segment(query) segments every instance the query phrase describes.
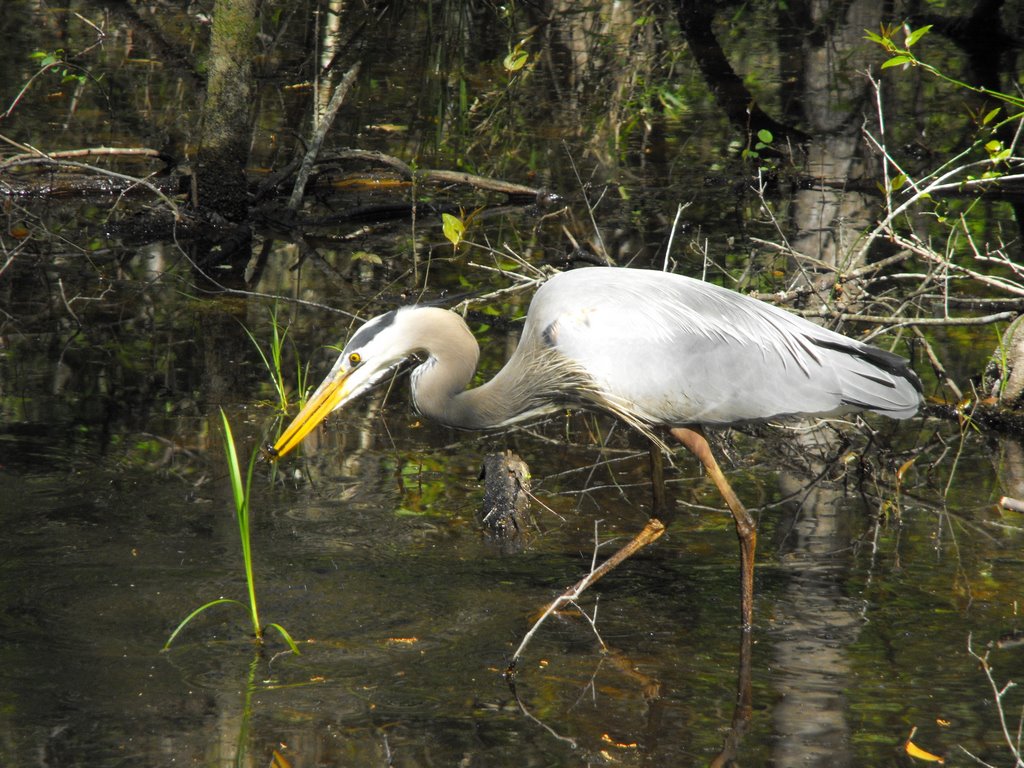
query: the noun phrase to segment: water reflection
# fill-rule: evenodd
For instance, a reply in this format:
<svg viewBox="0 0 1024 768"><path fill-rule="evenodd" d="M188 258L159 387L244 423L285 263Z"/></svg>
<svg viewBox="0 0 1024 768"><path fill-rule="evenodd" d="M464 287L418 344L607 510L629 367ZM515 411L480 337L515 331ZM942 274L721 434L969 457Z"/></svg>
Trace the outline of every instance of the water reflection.
<svg viewBox="0 0 1024 768"><path fill-rule="evenodd" d="M958 527L954 564L950 540L912 497L904 502L905 524L878 528L879 561L868 573L849 547L880 505L859 505L855 486L808 485L822 466L778 477L774 443L739 436L729 451L741 493L776 504L762 514L763 548L758 615L764 618L751 650L750 699L745 698L742 644L735 628L736 550L727 515L689 507L654 550L625 566L583 602L613 654L603 655L587 623L569 619L541 633L517 689L529 717L516 704L500 676L533 611L587 570L597 515L603 536L633 534L647 517L646 458L636 445L589 446L591 432L604 436L608 425L558 419L521 432L472 438L423 425L410 411L404 385L367 401L310 442L298 477L263 473L255 495L257 578L265 612L309 643L300 660L260 658L250 683L251 652L239 616L217 614L189 628L184 646L161 658L156 652L185 611L216 594L240 595L236 537L217 435L199 414L205 404L262 386L261 364L241 326L267 321L244 302L211 309L153 288L125 307L123 324L92 327L94 343L76 350L62 336L36 353L15 345L8 383L10 421L0 442L6 536L2 546L5 736L20 754L41 750L52 765L71 764L83 754L100 763L138 754L164 761L228 762L241 742L257 762L283 743L292 761L428 764L437 754L491 765L609 760L648 765L710 762L723 753L751 763L865 764L905 738L907 719L923 724L955 709L957 739L984 753L991 727L989 712L952 706L959 699L985 702L989 694L960 649L969 630L994 637L1013 627L1011 606L1022 574L1012 519L994 520L984 506L1000 488L1012 489L1017 461L999 462L999 481L986 443L967 434L949 497L952 517L982 527L1000 523L1000 543ZM480 456L511 443L529 460L545 501L565 519L545 513L542 535L521 555L497 558L475 527ZM230 409L247 449L262 444L276 421L270 407ZM713 506L695 467L680 457L680 499ZM115 365L106 349L142 329L155 329L137 357ZM582 489L590 488L584 514L573 508ZM805 453L828 456L837 449L824 442ZM1018 663L1008 654L999 667L1012 675Z"/></svg>
<svg viewBox="0 0 1024 768"><path fill-rule="evenodd" d="M586 571L592 547L594 511L602 518L601 536L633 534L647 517L646 458L639 450L599 471L615 482L590 493L586 513L573 511L577 493L600 451L566 439L564 421L509 435L473 438L421 426L398 389L387 400L373 399L323 431L299 478L265 475L255 494L257 579L266 616L278 619L305 643L299 660L261 657L252 686L247 683L252 656L240 615L214 615L189 628L182 646L163 658L156 653L183 612L216 594L239 595L242 588L229 497L215 435L167 458L165 442L146 447L145 435L123 431L98 455L99 434L67 428L8 428L2 442L5 509L3 643L10 738L44 748L55 766L85 753L102 762L125 752L217 763L228 760L239 742L247 687L252 689L247 749L258 760L283 743L295 763L316 759L419 764L440 753L507 765L511 757L581 764L605 754L632 764L707 763L726 747L746 762L862 763L867 750L850 724L874 720L885 750L906 736L905 718L916 712L949 712L928 702L987 696L982 683L956 671L967 628L996 637L1013 623L1006 618L1021 562L962 529L956 539L974 598L966 612L912 610L915 595L929 593L941 605L955 574L947 559L936 570L934 523L879 530L871 585L849 545L871 520L850 486L807 485L819 469L777 476L778 454L761 438L738 437L730 449L741 494L794 501L762 512L763 548L757 611L762 620L752 651L750 717L746 719L735 616L736 560L728 515L682 505L680 519L651 551L626 564L582 602L614 653L603 655L587 623L567 617L538 636L517 688L530 718L521 713L500 675L535 609ZM480 455L512 440L542 483L536 492L565 519L543 512L543 533L521 555L497 557L475 526ZM980 442L960 458L952 497L979 502L972 489L994 486L991 459ZM259 446L275 418L268 408L248 425L233 411L243 446ZM683 483L672 486L683 502L702 500L699 473L681 456ZM183 417L162 422L169 440L210 431ZM986 559L998 562L991 588L974 575ZM985 712L957 714L968 731L988 722ZM66 397L66 391L34 396L37 410ZM909 670L934 682L915 691ZM831 455L835 448L819 444L805 455ZM1011 676L1014 663L1008 656L999 667ZM980 509L959 512L985 521ZM1000 528L1011 545L1018 534ZM220 329L234 334L232 317Z"/></svg>
<svg viewBox="0 0 1024 768"><path fill-rule="evenodd" d="M808 489L808 484L825 469L821 462L812 462L809 468L815 475L786 473L779 475L783 493L799 494L800 502L784 512L776 532L784 537L778 546L778 572L784 584L775 603L771 624L776 700L771 712L778 739L772 754L780 765L842 766L851 764L848 706L842 692L847 685L850 668L847 656L863 622L863 604L844 593L851 565L851 512L843 489L821 481ZM824 429L802 433L800 442L814 455L835 441Z"/></svg>
<svg viewBox="0 0 1024 768"><path fill-rule="evenodd" d="M304 461L274 476L261 465L254 495L256 576L263 609L303 642L299 659L254 653L241 614L204 615L168 655L157 652L184 613L214 595L239 596L244 589L215 413L225 406L247 451L277 429L268 376L244 328L266 340L273 295L296 346L285 351L289 378L298 358L319 373L350 326L350 313L368 316L420 293L447 301L468 287L504 288L509 249L534 263L560 263L576 245L597 255L718 277L717 267L763 290L775 290L792 265L758 237L838 267L880 202L860 131L864 113L873 113L859 38L880 21L877 3L836 4L828 24L807 26L821 6L750 4L710 28L761 108L813 132L806 170L760 178L736 153L749 137L750 99L741 99L734 132L682 40L667 48L659 35L675 23L675 8L614 2L604 17L567 2L551 17L527 3L525 22L465 12L466 4L390 4L395 16L363 26L368 63L363 89L337 126L336 143L386 151L433 168L470 168L556 189L572 206L566 213L493 210L479 215L473 237L493 251L455 251L425 214L374 229L346 218L353 206L397 197L314 192L323 226L310 237L322 260L301 262L297 244L268 244L258 287L226 298L200 282L176 242L134 246L116 225L139 201L5 198L0 257L0 750L11 764L79 765L268 764L275 749L294 765L691 765L731 760L750 765L880 765L893 763L913 724L921 744L952 757L960 744L994 765L1008 762L987 682L965 649L969 634L978 649L1016 628L1023 573L1021 516L994 508L1000 494L1021 496L1021 445L927 417L903 426L896 439L919 451L895 506L891 474L853 467L847 479L808 485L838 448L818 445L797 473L779 443L738 436L730 444L728 470L744 496L764 503L756 631L747 650L735 625L737 565L731 524L686 456L677 462L680 515L663 539L580 600L611 651L602 651L588 622L568 614L536 637L512 697L501 674L536 610L588 569L597 519L601 538L631 535L647 518L646 458L639 446L599 421L566 418L505 434L470 437L423 425L411 411L403 385L365 403L306 442ZM65 9L18 1L5 3L3 110L39 69L34 52L81 52L97 38L85 20L109 26L82 86L39 78L4 125L4 136L47 149L94 145L180 144L197 100L195 70L136 14L85 1ZM294 2L263 63L285 62L264 80L252 167L279 167L305 101L309 39L336 45L347 24ZM542 530L521 554L498 556L475 526L481 456L514 447L531 464ZM891 80L890 135L914 167L964 140L953 101L909 71ZM485 342L485 376L505 359L526 296L504 297L473 323ZM994 347L986 333L957 329L933 336L953 377L966 382ZM207 27L166 3L149 20L199 46ZM1011 239L999 202L987 204L978 242ZM518 77L502 70L501 56L529 34L532 69ZM1011 646L992 651L998 682L1021 678L1024 658ZM689 201L673 250L666 253L673 210ZM1009 691L1005 709L1019 711L1019 690ZM780 18L809 13L782 30ZM860 192L836 191L861 178Z"/></svg>

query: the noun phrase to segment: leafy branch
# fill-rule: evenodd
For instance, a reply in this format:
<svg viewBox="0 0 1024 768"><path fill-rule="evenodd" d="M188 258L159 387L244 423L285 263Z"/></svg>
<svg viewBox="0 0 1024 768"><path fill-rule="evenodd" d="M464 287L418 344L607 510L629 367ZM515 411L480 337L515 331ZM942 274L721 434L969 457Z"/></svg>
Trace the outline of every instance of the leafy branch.
<svg viewBox="0 0 1024 768"><path fill-rule="evenodd" d="M884 69L900 66L912 66L923 70L951 84L975 93L991 97L1017 108L1024 109L1024 98L980 86L976 86L947 75L936 67L919 59L911 49L932 29L932 25L926 25L912 30L906 25L882 25L878 33L865 29L866 39L882 47L890 56L880 67ZM904 40L902 45L896 41L895 36L901 29L904 34ZM989 122L996 116L998 110L994 110L985 116Z"/></svg>

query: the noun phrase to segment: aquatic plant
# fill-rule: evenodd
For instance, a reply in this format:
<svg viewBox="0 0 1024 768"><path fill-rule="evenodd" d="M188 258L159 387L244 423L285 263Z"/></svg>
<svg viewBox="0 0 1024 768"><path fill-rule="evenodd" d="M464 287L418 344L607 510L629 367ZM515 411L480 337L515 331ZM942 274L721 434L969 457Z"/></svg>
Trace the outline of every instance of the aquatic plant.
<svg viewBox="0 0 1024 768"><path fill-rule="evenodd" d="M247 605L239 600L231 598L220 598L207 602L193 611L181 621L168 638L163 648L165 652L184 628L194 619L209 609L219 605L238 605L249 612L255 638L258 643L263 643L264 630L259 617L255 588L250 531L250 500L251 482L257 453L253 452L250 458L244 484L234 439L227 416L221 408L220 413L224 431L224 443L242 551L249 600ZM268 627L276 630L295 654L299 654L299 649L287 630L278 623L269 623Z"/></svg>
<svg viewBox="0 0 1024 768"><path fill-rule="evenodd" d="M284 413L288 411L289 397L283 373L284 345L288 335L288 326L283 326L278 319L276 306L270 309L271 331L269 357L255 336L247 327L244 330L256 348L270 376L277 398L277 409ZM296 352L296 377L299 408L303 406L309 364L304 365Z"/></svg>

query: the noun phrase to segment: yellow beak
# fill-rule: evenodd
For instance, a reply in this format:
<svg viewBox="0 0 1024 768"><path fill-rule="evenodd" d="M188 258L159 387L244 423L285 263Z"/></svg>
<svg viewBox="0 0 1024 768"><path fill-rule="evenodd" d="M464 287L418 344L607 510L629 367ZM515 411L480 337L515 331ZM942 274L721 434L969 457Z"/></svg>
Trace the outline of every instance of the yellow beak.
<svg viewBox="0 0 1024 768"><path fill-rule="evenodd" d="M324 382L318 389L276 442L270 452L275 461L293 449L319 424L334 410L348 399L351 389L345 386L351 372L342 373Z"/></svg>

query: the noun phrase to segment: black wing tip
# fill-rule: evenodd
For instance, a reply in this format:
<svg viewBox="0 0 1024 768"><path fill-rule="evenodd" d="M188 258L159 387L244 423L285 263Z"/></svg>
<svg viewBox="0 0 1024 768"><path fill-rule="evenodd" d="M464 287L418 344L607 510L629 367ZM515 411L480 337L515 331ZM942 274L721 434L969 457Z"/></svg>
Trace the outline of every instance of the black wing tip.
<svg viewBox="0 0 1024 768"><path fill-rule="evenodd" d="M904 379L912 385L917 392L923 394L923 385L918 375L911 367L908 360L894 353L866 344L851 339L847 341L837 341L813 338L810 340L817 346L853 356L862 359L882 371L895 377ZM893 388L897 387L894 382L878 379L877 383Z"/></svg>

